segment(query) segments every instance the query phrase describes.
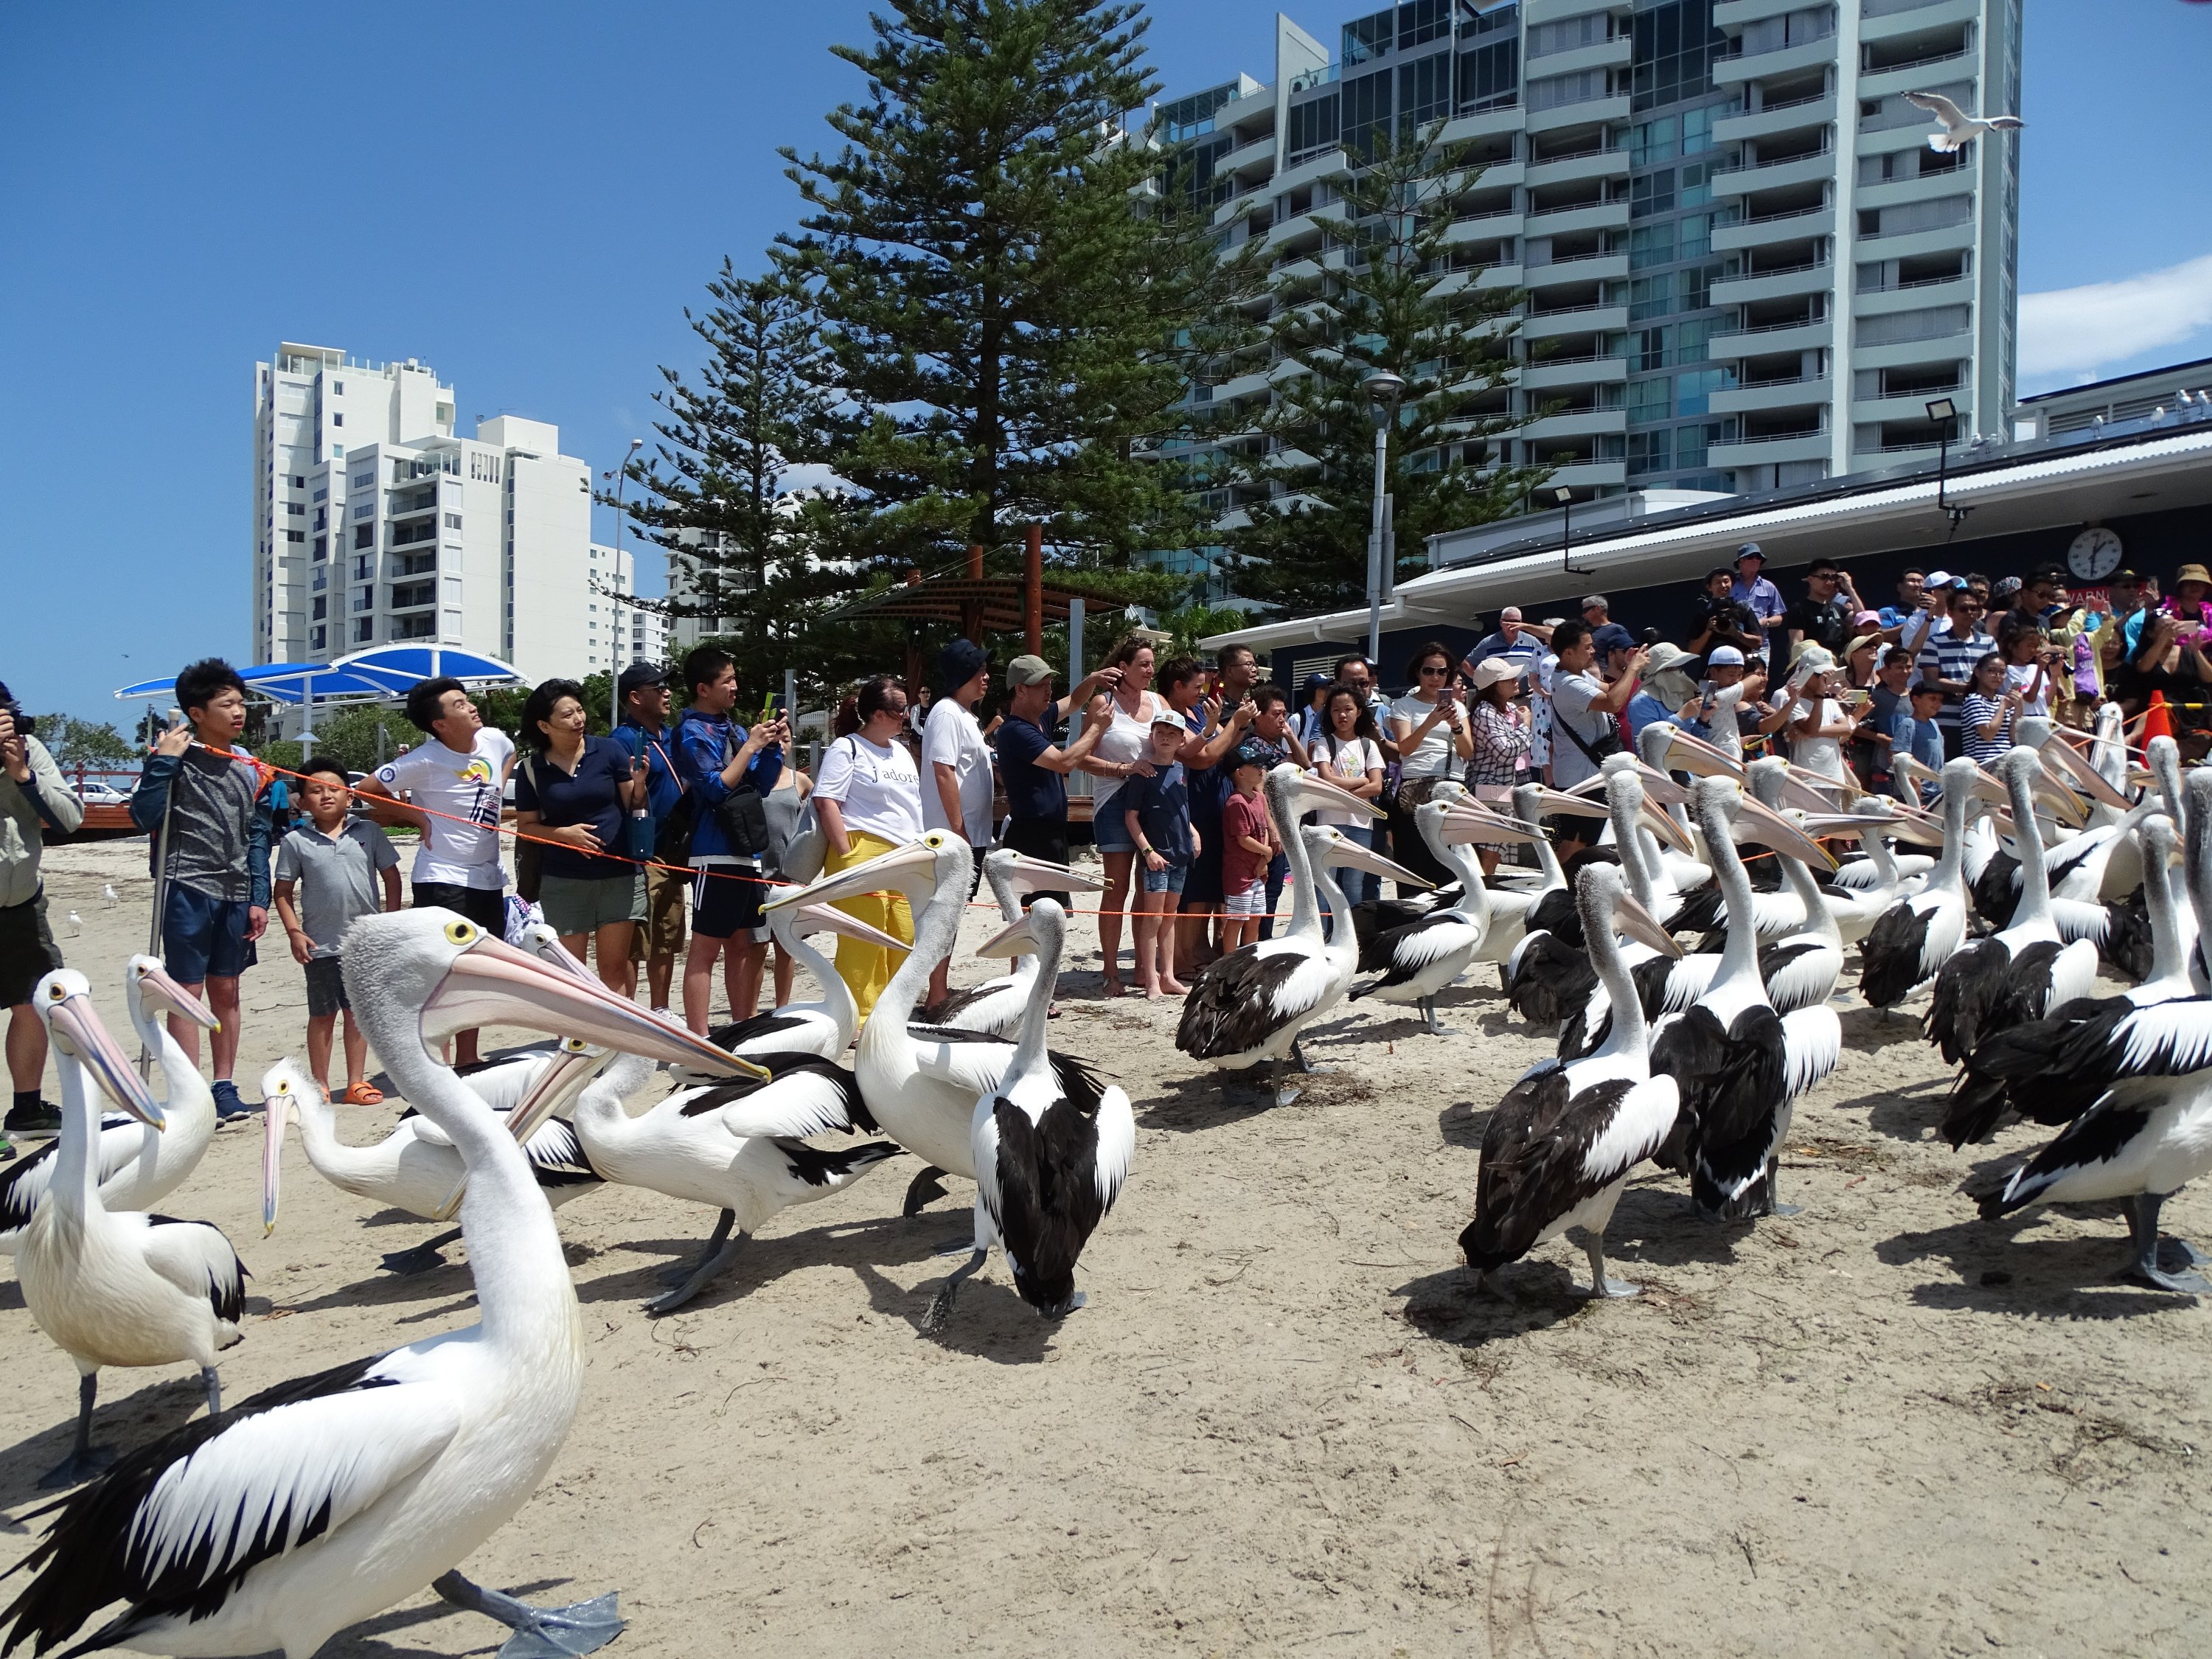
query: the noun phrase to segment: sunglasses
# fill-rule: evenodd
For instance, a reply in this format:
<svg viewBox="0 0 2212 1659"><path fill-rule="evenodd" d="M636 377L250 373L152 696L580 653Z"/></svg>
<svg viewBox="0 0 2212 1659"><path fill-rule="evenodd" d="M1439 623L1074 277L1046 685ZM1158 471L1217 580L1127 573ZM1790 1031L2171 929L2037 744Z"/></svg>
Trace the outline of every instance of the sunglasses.
<svg viewBox="0 0 2212 1659"><path fill-rule="evenodd" d="M1442 665L1424 665L1418 671L1419 675L1423 678L1443 676L1449 672L1448 667Z"/></svg>

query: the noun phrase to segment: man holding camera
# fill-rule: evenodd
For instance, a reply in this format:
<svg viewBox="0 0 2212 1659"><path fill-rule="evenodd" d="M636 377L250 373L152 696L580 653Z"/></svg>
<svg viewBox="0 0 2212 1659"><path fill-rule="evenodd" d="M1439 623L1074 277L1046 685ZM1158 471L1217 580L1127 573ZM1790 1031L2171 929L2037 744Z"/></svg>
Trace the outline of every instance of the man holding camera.
<svg viewBox="0 0 2212 1659"><path fill-rule="evenodd" d="M40 865L44 836L72 833L82 822L83 808L4 684L0 684L0 1002L9 1012L6 1051L14 1097L4 1120L8 1133L55 1134L59 1129L59 1109L41 1097L40 1086L47 1047L45 1029L32 1004L32 993L40 979L64 964L49 928ZM0 1137L5 1158L15 1156L3 1134Z"/></svg>
<svg viewBox="0 0 2212 1659"><path fill-rule="evenodd" d="M1748 605L1735 599L1732 591L1735 578L1733 568L1718 565L1708 572L1685 634L1685 648L1692 656L1703 659L1717 647L1729 646L1747 656L1757 655L1763 648L1763 634L1757 614Z"/></svg>

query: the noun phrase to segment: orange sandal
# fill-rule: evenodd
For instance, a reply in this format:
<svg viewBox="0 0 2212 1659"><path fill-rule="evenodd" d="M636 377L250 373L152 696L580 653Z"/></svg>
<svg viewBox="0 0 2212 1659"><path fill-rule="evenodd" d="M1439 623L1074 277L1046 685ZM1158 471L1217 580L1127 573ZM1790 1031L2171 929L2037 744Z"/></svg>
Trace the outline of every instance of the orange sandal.
<svg viewBox="0 0 2212 1659"><path fill-rule="evenodd" d="M385 1098L383 1093L372 1084L364 1079L350 1083L343 1097L344 1103L364 1106L372 1106L382 1103Z"/></svg>

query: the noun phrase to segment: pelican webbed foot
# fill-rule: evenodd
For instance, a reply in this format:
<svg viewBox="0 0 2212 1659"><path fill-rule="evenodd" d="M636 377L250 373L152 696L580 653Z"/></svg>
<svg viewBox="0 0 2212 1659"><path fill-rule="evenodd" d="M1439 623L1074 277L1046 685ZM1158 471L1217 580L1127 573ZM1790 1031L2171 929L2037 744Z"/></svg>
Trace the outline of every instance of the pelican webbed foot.
<svg viewBox="0 0 2212 1659"><path fill-rule="evenodd" d="M689 1261L680 1261L671 1264L656 1275L659 1282L672 1287L683 1285L713 1261L723 1248L735 1219L734 1212L726 1209L720 1212L714 1229L697 1255Z"/></svg>
<svg viewBox="0 0 2212 1659"><path fill-rule="evenodd" d="M946 1194L941 1178L948 1172L933 1164L919 1171L910 1182L904 1199L902 1217L910 1218L917 1214L930 1203Z"/></svg>
<svg viewBox="0 0 2212 1659"><path fill-rule="evenodd" d="M591 1653L611 1642L626 1626L617 1610L617 1594L614 1592L563 1607L540 1608L476 1584L457 1571L449 1571L434 1581L430 1589L449 1604L484 1615L508 1627L514 1633L499 1650L500 1659L562 1659Z"/></svg>
<svg viewBox="0 0 2212 1659"><path fill-rule="evenodd" d="M952 1273L937 1292L920 1324L920 1334L934 1336L942 1330L949 1320L959 1285L984 1265L988 1256L988 1249L973 1248L968 1261Z"/></svg>
<svg viewBox="0 0 2212 1659"><path fill-rule="evenodd" d="M447 1264L441 1253L443 1248L463 1238L462 1229L455 1227L407 1250L384 1254L380 1262L380 1270L399 1276L410 1276L434 1270Z"/></svg>
<svg viewBox="0 0 2212 1659"><path fill-rule="evenodd" d="M739 1231L733 1237L726 1237L727 1224L718 1224L716 1237L726 1239L711 1249L681 1285L664 1295L643 1304L642 1310L649 1317L659 1318L684 1306L726 1270L738 1253L748 1235Z"/></svg>
<svg viewBox="0 0 2212 1659"><path fill-rule="evenodd" d="M1584 1245L1594 1281L1588 1291L1577 1291L1577 1294L1593 1299L1626 1299L1640 1296L1644 1289L1641 1285L1625 1280L1611 1280L1607 1274L1601 1239L1592 1237Z"/></svg>
<svg viewBox="0 0 2212 1659"><path fill-rule="evenodd" d="M2212 1285L2203 1275L2191 1272L2172 1272L2162 1267L2159 1261L2159 1221L2166 1195L2144 1194L2131 1197L2127 1202L2131 1239L2135 1252L2133 1261L2118 1276L2124 1280L2179 1294L2196 1296L2212 1294ZM2182 1245L2191 1262L2201 1260L2191 1247Z"/></svg>

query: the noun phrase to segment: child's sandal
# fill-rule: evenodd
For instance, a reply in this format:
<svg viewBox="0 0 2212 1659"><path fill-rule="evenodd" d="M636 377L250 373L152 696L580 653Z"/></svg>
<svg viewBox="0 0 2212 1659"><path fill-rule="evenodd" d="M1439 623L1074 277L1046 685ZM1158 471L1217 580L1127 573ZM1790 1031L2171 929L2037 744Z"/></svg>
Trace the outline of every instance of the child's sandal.
<svg viewBox="0 0 2212 1659"><path fill-rule="evenodd" d="M350 1083L343 1097L345 1103L363 1106L372 1106L382 1103L385 1098L384 1094L371 1083L364 1079Z"/></svg>

